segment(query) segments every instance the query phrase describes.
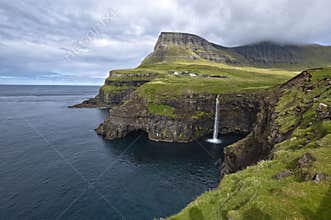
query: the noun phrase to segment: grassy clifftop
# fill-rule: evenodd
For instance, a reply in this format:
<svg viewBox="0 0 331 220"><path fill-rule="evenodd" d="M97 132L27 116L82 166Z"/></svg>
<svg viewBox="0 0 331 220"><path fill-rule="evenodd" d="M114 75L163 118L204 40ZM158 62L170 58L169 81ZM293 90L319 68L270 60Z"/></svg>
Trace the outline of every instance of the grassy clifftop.
<svg viewBox="0 0 331 220"><path fill-rule="evenodd" d="M270 88L271 87L284 82L295 74L295 72L277 69L269 69L245 67L237 67L206 61L197 61L193 62L177 61L178 62L166 63L159 63L148 65L143 65L138 68L152 68L160 71L164 71L163 75L157 79L146 84L138 88L139 94L151 100L164 99L186 94L197 93L211 93L215 94L226 93L230 93L242 91L246 91ZM196 74L198 76L179 76L168 74L168 70L174 70L179 72L186 71ZM202 77L205 73L210 77Z"/></svg>
<svg viewBox="0 0 331 220"><path fill-rule="evenodd" d="M301 85L294 85L289 88L282 89L281 96L275 107L275 122L281 135L284 135L285 139L274 146L273 159L261 161L257 164L239 172L225 176L218 187L214 190L205 193L199 197L178 214L168 219L175 220L191 219L195 220L212 219L329 219L331 215L331 124L330 116L331 96L331 68L309 71L313 78Z"/></svg>
<svg viewBox="0 0 331 220"><path fill-rule="evenodd" d="M112 75L106 80L111 81L124 81L147 80L150 81L137 88L139 94L150 101L156 103L163 99L169 99L182 95L189 94L210 93L208 94L230 93L242 91L252 91L269 88L284 82L295 75L298 72L280 69L245 67L238 67L207 61L198 60L191 62L180 60L173 62L163 62L151 64L143 64L134 69L112 71ZM195 75L177 75L168 73L172 71L183 72L188 72ZM106 91L110 93L119 91L121 88L108 86ZM146 74L152 74L152 77L146 77Z"/></svg>

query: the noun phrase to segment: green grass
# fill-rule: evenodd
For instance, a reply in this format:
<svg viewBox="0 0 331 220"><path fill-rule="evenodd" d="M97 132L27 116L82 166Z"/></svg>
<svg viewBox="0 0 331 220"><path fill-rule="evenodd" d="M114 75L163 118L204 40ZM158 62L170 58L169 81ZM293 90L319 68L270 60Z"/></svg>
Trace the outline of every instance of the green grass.
<svg viewBox="0 0 331 220"><path fill-rule="evenodd" d="M323 68L314 70L314 73L312 77L313 80L320 80L326 78L330 78L330 73L331 67L329 68Z"/></svg>
<svg viewBox="0 0 331 220"><path fill-rule="evenodd" d="M138 88L138 93L149 101L157 103L164 99L168 99L179 96L184 94L201 93L217 94L222 93L228 93L244 91L253 91L267 89L284 82L295 75L297 72L289 70L246 67L231 66L224 64L201 60L190 61L178 60L175 62L162 62L150 64L143 63L137 68L122 70L113 70L112 74L120 74L124 77L111 77L107 78L108 81L128 81L147 80L151 81ZM169 70L186 71L213 76L218 75L225 76L228 78L210 78L183 76L173 76L168 73ZM151 77L146 77L150 72L154 75Z"/></svg>
<svg viewBox="0 0 331 220"><path fill-rule="evenodd" d="M169 63L159 63L148 65L141 65L138 69L151 68L159 71L164 74L154 80L138 88L139 94L150 101L154 101L156 102L163 99L167 99L185 94L200 93L218 94L221 93L230 93L244 91L254 91L262 89L267 89L284 82L296 74L290 71L273 69L263 69L247 67L247 70L243 67L238 68L210 62L194 61L198 63L187 63L183 62ZM169 70L184 71L189 71L199 74L220 75L228 77L226 78L208 78L184 76L175 76L167 74Z"/></svg>
<svg viewBox="0 0 331 220"><path fill-rule="evenodd" d="M283 92L287 94L281 98L278 103L276 107L276 111L279 116L276 122L280 125L280 131L284 134L290 131L298 124L301 123L303 127L307 125L312 121L316 114L316 110L321 102L328 105L331 105L331 101L330 88L326 84L328 83L323 81L324 78L330 78L331 74L331 68L325 68L325 69L313 71L312 80L316 82L314 85L314 89L308 92L304 93L301 88L294 88L288 91ZM295 110L299 108L304 114L300 114ZM314 99L319 98L315 102Z"/></svg>
<svg viewBox="0 0 331 220"><path fill-rule="evenodd" d="M148 81L153 80L154 77L137 76L125 76L124 73L122 77L108 77L106 80L110 82L128 82L128 83L132 81Z"/></svg>
<svg viewBox="0 0 331 220"><path fill-rule="evenodd" d="M132 89L136 87L130 86L121 86L107 85L103 85L101 88L102 91L106 94L116 94L128 89Z"/></svg>
<svg viewBox="0 0 331 220"><path fill-rule="evenodd" d="M170 117L176 117L176 114L174 113L175 109L172 107L167 105L155 104L150 103L149 105L148 103L148 108L149 112L156 115L160 115Z"/></svg>
<svg viewBox="0 0 331 220"><path fill-rule="evenodd" d="M117 81L127 82L131 81L146 80L151 81L137 88L138 94L144 98L150 103L162 103L163 100L175 99L179 96L187 94L198 94L202 93L209 94L215 94L241 92L254 92L258 90L262 90L271 88L286 81L295 75L297 72L287 70L271 68L271 69L264 68L246 67L231 66L224 64L201 60L190 61L178 60L175 62L164 62L149 64L142 64L136 68L124 70L114 70L110 73L115 74L124 75L121 77L114 77L110 76L107 80L116 82ZM201 77L179 76L169 75L169 70L194 72L199 75L206 74L213 76L217 75L225 76L228 78L207 78ZM123 89L113 87L106 90L116 92ZM153 76L146 76L152 72Z"/></svg>
<svg viewBox="0 0 331 220"><path fill-rule="evenodd" d="M225 176L217 188L200 196L179 213L168 218L172 220L197 219L201 220L228 219L330 219L331 213L331 120L319 120L316 115L316 110L320 102L331 105L331 87L323 78L331 78L331 68L313 71L313 81L314 89L308 93L299 88L294 88L284 92L276 107L276 122L280 127L280 131L284 133L291 132L288 138L282 142L274 146L274 156L272 160L262 161L257 164L239 172ZM304 153L310 153L316 160L311 167L302 170L297 167L297 161ZM320 183L316 183L312 180L306 181L302 178L302 172L310 178L317 172L327 173L328 179ZM276 179L272 176L286 169L290 169L295 175L282 179ZM296 111L297 105L305 109L301 116ZM315 97L315 102L311 102Z"/></svg>
<svg viewBox="0 0 331 220"><path fill-rule="evenodd" d="M124 78L127 74L138 74L136 75L150 73L157 74L161 72L156 69L145 67L147 68L136 68L126 69L112 70L111 73L114 74L122 74Z"/></svg>
<svg viewBox="0 0 331 220"><path fill-rule="evenodd" d="M193 120L194 119L198 119L202 118L206 116L209 117L211 116L211 113L201 111L197 111L191 116Z"/></svg>
<svg viewBox="0 0 331 220"><path fill-rule="evenodd" d="M189 57L197 59L200 59L198 55L194 53L192 49L190 48L184 47L180 47L177 45L169 45L161 51L159 51L160 53L166 55L164 56L156 55L152 54L148 56L143 60L142 64L148 64L155 63L159 62L163 60L167 60L167 62L175 61L181 58L182 57Z"/></svg>

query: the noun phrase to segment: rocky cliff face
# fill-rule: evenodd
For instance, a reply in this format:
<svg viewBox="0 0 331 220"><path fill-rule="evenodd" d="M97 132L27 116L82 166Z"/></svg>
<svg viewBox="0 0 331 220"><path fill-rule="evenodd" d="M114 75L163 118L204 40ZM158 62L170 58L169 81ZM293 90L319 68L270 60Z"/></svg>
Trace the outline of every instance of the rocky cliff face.
<svg viewBox="0 0 331 220"><path fill-rule="evenodd" d="M331 147L331 68L319 68L305 71L286 83L276 88L261 100L260 111L257 117L257 122L252 132L245 138L232 145L225 148L225 159L221 168L222 180L218 187L201 195L178 214L167 218L172 220L207 219L329 219L330 213L330 204L331 168L330 163Z"/></svg>
<svg viewBox="0 0 331 220"><path fill-rule="evenodd" d="M151 77L153 77L153 73L139 74L130 73L126 74L116 74L111 71L108 78L105 81L104 86L100 88L99 93L96 98L98 102L101 105L115 106L121 104L124 99L130 94L139 86L150 81ZM117 88L110 91L109 92L108 87L113 88Z"/></svg>
<svg viewBox="0 0 331 220"><path fill-rule="evenodd" d="M271 100L270 97L264 97L260 102L260 111L257 115L257 119L256 124L252 132L248 136L232 145L225 148L224 153L224 160L220 168L220 176L222 177L226 174L235 172L266 158L270 155L272 148L274 140L269 134L277 135L277 129L274 128L275 124L273 123L275 115L274 114L274 109L275 101L279 98L275 95Z"/></svg>
<svg viewBox="0 0 331 220"><path fill-rule="evenodd" d="M110 71L109 76L105 81L104 85L99 89L98 95L94 98L89 99L79 104L70 107L77 108L87 108L85 107L92 108L96 107L103 108L111 108L121 104L125 98L133 92L138 87L148 82L158 75L154 72L138 73L117 73L114 71Z"/></svg>
<svg viewBox="0 0 331 220"><path fill-rule="evenodd" d="M189 142L212 132L214 121L216 95L210 94L194 94L177 97L174 99L166 100L158 104L163 107L167 106L173 110L173 114L169 115L158 114L151 111L149 103L143 98L136 93L132 93L124 103L123 105L114 108L110 110L109 117L96 129L97 133L104 136L108 139L123 137L131 132L139 130L147 132L148 136L151 140L172 142ZM256 115L259 110L259 102L260 94L251 93L249 94L225 94L221 96L220 113L220 133L245 133L250 132L256 119Z"/></svg>
<svg viewBox="0 0 331 220"><path fill-rule="evenodd" d="M224 51L220 50L221 46L216 47L215 45L200 37L196 35L183 33L162 32L159 37L154 49L153 53L148 56L143 63L147 64L164 61L174 61L184 59L192 60L199 59L204 59L217 62L226 63L231 63L233 62L230 54Z"/></svg>
<svg viewBox="0 0 331 220"><path fill-rule="evenodd" d="M275 145L291 137L292 132L300 125L300 121L298 120L284 131L281 127L277 120L285 115L295 114L296 115L301 115L307 111L316 101L322 94L317 92L315 96L310 99L307 103L292 103L293 107L289 102L287 112L280 112L275 109L279 104L279 100L287 96L289 90L299 90L306 94L312 93L312 90L319 86L320 87L330 88L330 78L325 78L321 85L315 84L311 81L312 76L311 72L312 70L308 70L303 72L286 83L273 90L265 97L260 101L260 111L257 116L257 122L252 132L245 138L226 148L225 151L225 158L220 170L221 176L238 171L263 159L272 157L272 150ZM329 108L326 112L330 112ZM284 123L288 123L285 120ZM299 101L301 101L298 96Z"/></svg>

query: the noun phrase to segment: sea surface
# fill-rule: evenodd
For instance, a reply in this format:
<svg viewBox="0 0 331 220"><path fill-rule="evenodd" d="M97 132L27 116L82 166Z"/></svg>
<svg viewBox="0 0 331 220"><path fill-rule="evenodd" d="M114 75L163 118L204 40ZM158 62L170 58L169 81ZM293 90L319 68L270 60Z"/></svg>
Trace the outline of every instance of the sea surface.
<svg viewBox="0 0 331 220"><path fill-rule="evenodd" d="M76 104L87 98L94 97L97 93L99 87L79 86L30 86L0 85L0 219L75 219L79 220L88 219L151 219L168 216L178 212L199 195L217 186L219 181L215 155L222 154L222 148L240 137L232 135L223 136L223 145L217 145L208 144L203 139L190 144L183 144L161 143L149 141L144 133L135 133L125 138L113 141L107 141L96 135L94 130L103 120L107 115L107 110L91 109L69 109L69 105Z"/></svg>

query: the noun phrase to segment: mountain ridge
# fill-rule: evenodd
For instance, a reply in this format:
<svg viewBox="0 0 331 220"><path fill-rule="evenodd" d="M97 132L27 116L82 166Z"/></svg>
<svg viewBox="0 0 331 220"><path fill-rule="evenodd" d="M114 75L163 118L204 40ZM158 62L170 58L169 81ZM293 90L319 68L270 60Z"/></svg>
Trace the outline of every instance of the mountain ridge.
<svg viewBox="0 0 331 220"><path fill-rule="evenodd" d="M197 60L201 59L221 63L233 65L258 66L263 67L289 67L311 68L331 65L331 46L326 46L315 44L298 44L280 43L269 41L265 41L239 46L231 47L227 47L213 43L195 34L175 32L161 32L158 39L153 52L144 59L143 64L151 64L155 63L182 60Z"/></svg>

